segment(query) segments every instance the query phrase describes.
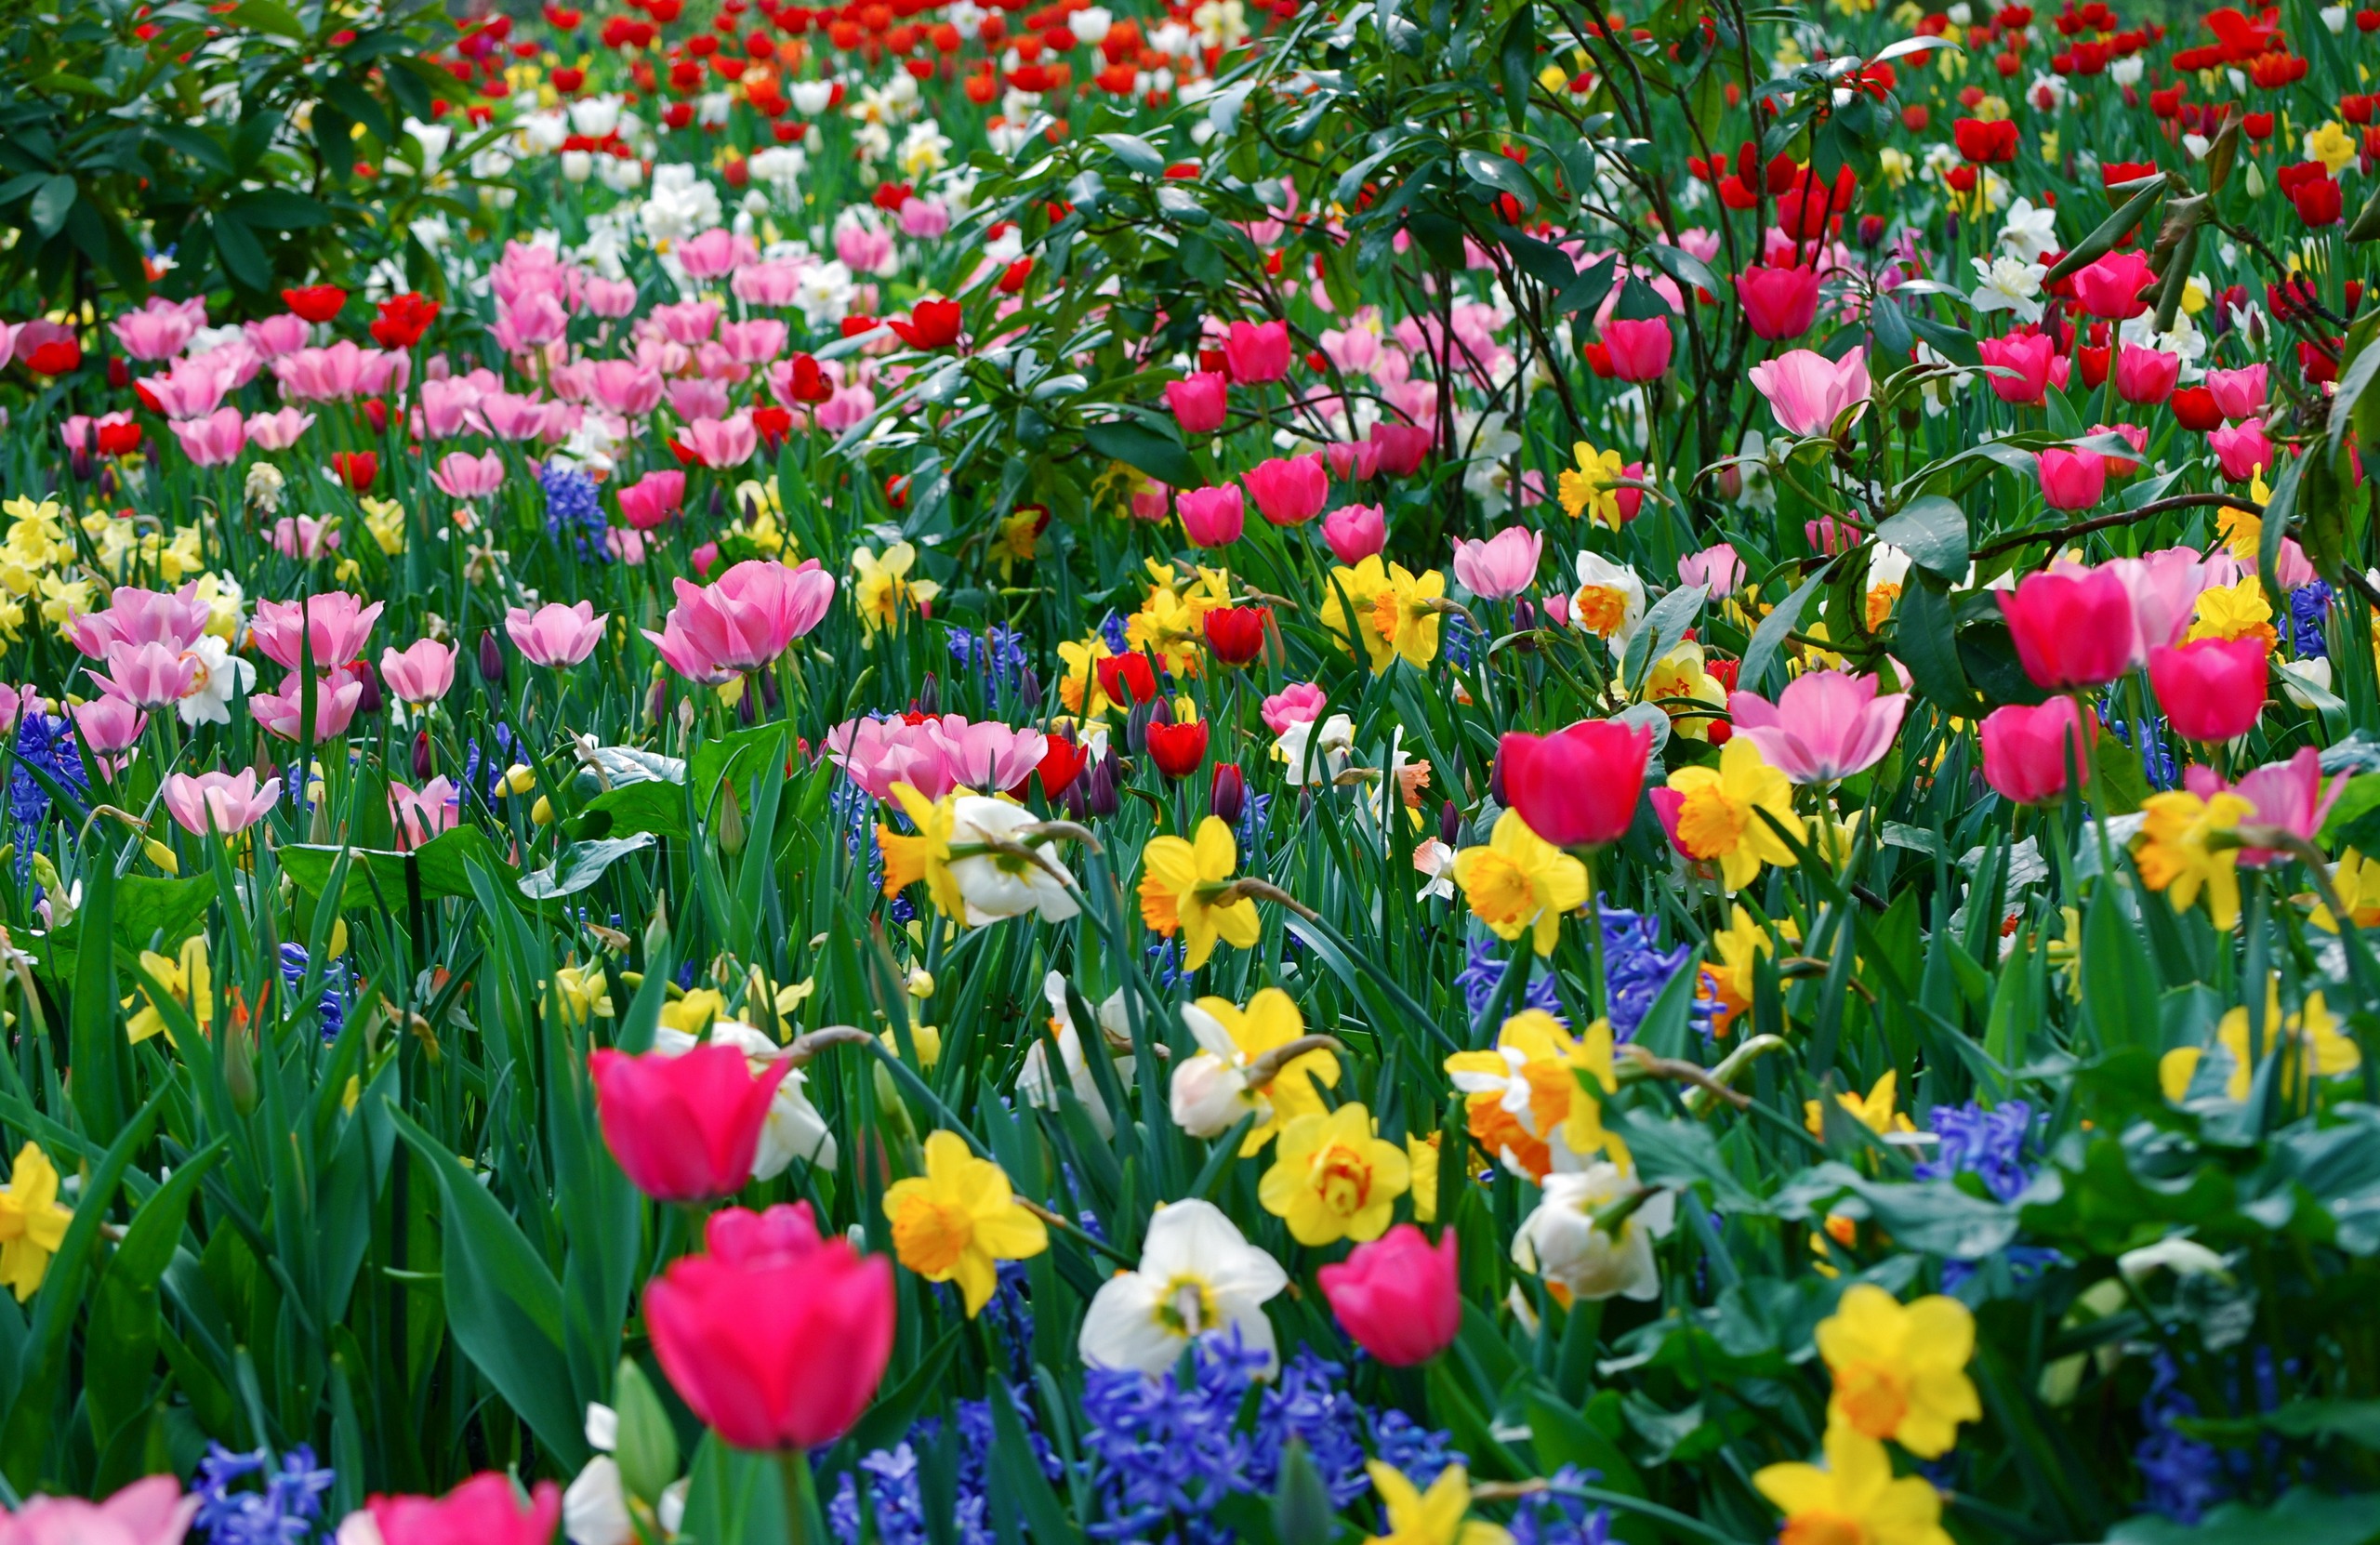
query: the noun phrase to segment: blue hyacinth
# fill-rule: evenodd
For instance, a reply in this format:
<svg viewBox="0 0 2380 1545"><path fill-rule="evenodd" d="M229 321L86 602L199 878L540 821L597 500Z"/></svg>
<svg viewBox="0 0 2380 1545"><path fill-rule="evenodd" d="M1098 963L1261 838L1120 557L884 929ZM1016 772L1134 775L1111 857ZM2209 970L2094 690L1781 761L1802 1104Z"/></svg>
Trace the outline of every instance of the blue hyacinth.
<svg viewBox="0 0 2380 1545"><path fill-rule="evenodd" d="M2161 1349L2155 1354L2151 1387L2142 1405L2142 1418L2148 1433L2134 1454L2147 1486L2148 1507L2182 1525L2195 1525L2205 1512L2230 1494L2219 1452L2212 1446L2186 1434L2177 1423L2199 1414L2197 1403L2180 1388L2179 1372L2169 1353Z"/></svg>
<svg viewBox="0 0 2380 1545"><path fill-rule="evenodd" d="M2014 1199L2029 1183L2032 1174L2025 1156L2033 1117L2032 1108L2024 1101L2010 1101L1988 1110L1974 1101L1959 1106L1937 1106L1932 1114L1932 1126L1939 1140L1936 1157L1916 1166L1914 1172L1919 1179L1940 1179L1965 1172L1978 1175L1990 1195L2003 1203Z"/></svg>
<svg viewBox="0 0 2380 1545"><path fill-rule="evenodd" d="M1661 925L1655 918L1603 905L1599 909L1605 949L1606 1012L1616 1041L1625 1043L1634 1036L1652 1006L1680 969L1686 968L1694 954L1692 946L1685 944L1664 951L1660 946ZM1697 999L1689 1012L1695 1027L1706 1032L1717 1005Z"/></svg>
<svg viewBox="0 0 2380 1545"><path fill-rule="evenodd" d="M557 542L568 536L581 560L609 561L609 552L603 542L607 523L594 482L583 471L549 463L537 474L546 497L546 531Z"/></svg>
<svg viewBox="0 0 2380 1545"><path fill-rule="evenodd" d="M2327 657L2327 642L2324 626L2334 593L2328 583L2317 580L2292 590L2289 595L2291 649L2301 659Z"/></svg>
<svg viewBox="0 0 2380 1545"><path fill-rule="evenodd" d="M78 799L87 791L88 777L70 718L28 709L20 717L15 743L16 764L10 779L10 812L18 852L17 878L23 880L53 806L49 789L28 770L37 768L56 785Z"/></svg>
<svg viewBox="0 0 2380 1545"><path fill-rule="evenodd" d="M325 1043L335 1040L346 1023L348 975L346 960L335 959L325 963L323 975L323 989L315 1006ZM301 990L311 961L306 947L292 942L281 945L281 972L285 989L293 994Z"/></svg>
<svg viewBox="0 0 2380 1545"><path fill-rule="evenodd" d="M212 1442L193 1478L192 1494L200 1499L192 1523L197 1537L211 1545L303 1545L321 1538L324 1500L335 1480L333 1470L317 1466L311 1448L301 1445L285 1453L278 1469L270 1466L267 1449L240 1454ZM258 1483L254 1489L242 1485L252 1478Z"/></svg>
<svg viewBox="0 0 2380 1545"><path fill-rule="evenodd" d="M1469 1014L1474 1021L1486 1010L1497 994L1508 968L1496 942L1483 933L1469 939L1467 966L1454 978L1456 987L1463 994ZM1538 975L1534 957L1526 956L1513 967L1532 973L1514 1011L1536 1008L1562 1018L1558 990L1550 974Z"/></svg>

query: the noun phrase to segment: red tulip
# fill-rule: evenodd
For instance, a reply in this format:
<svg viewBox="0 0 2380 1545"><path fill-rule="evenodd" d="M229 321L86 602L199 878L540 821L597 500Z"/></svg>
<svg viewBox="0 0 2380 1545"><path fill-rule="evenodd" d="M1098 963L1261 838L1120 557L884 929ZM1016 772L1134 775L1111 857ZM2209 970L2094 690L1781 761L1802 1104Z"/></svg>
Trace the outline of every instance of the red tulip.
<svg viewBox="0 0 2380 1545"><path fill-rule="evenodd" d="M440 302L415 292L406 292L380 303L377 316L368 328L374 339L382 349L398 350L409 349L419 341L441 310Z"/></svg>
<svg viewBox="0 0 2380 1545"><path fill-rule="evenodd" d="M2301 181L2289 194L2302 222L2309 229L2322 229L2338 223L2343 215L2343 194L2339 184L2326 175Z"/></svg>
<svg viewBox="0 0 2380 1545"><path fill-rule="evenodd" d="M734 1447L754 1451L810 1449L833 1442L848 1431L875 1395L892 1346L895 1311L891 1263L884 1256L863 1256L840 1236L822 1241L807 1203L754 1211L726 1208L707 1221L707 1255L681 1257L646 1288L643 1310L657 1358L673 1386L698 1416Z"/></svg>
<svg viewBox="0 0 2380 1545"><path fill-rule="evenodd" d="M1147 727L1146 746L1151 759L1169 780L1181 781L1196 772L1204 760L1210 742L1210 726L1204 720L1180 723L1151 722Z"/></svg>
<svg viewBox="0 0 2380 1545"><path fill-rule="evenodd" d="M659 1201L694 1201L732 1195L748 1182L773 1097L792 1065L781 1060L755 1078L741 1050L708 1043L676 1056L658 1053L632 1056L608 1050L594 1050L590 1062L606 1143L638 1189Z"/></svg>
<svg viewBox="0 0 2380 1545"><path fill-rule="evenodd" d="M282 290L282 297L290 310L310 324L325 324L334 320L343 309L349 293L337 285L317 284L310 286Z"/></svg>
<svg viewBox="0 0 2380 1545"><path fill-rule="evenodd" d="M2052 692L2099 686L2115 680L2138 662L2138 630L2129 593L2114 571L2103 569L2080 573L2037 574L2027 576L2015 590L1997 593L2026 674L2037 685Z"/></svg>
<svg viewBox="0 0 2380 1545"><path fill-rule="evenodd" d="M376 452L337 452L332 455L333 468L351 491L362 493L373 485L378 470L378 458Z"/></svg>
<svg viewBox="0 0 2380 1545"><path fill-rule="evenodd" d="M1446 1229L1434 1248L1418 1227L1408 1223L1396 1225L1382 1237L1355 1248L1344 1262L1323 1265L1317 1281L1342 1327L1358 1344L1383 1364L1404 1367L1426 1362L1447 1349L1456 1337L1461 1318L1458 1243L1454 1229Z"/></svg>
<svg viewBox="0 0 2380 1545"><path fill-rule="evenodd" d="M1263 651L1270 615L1269 607L1218 607L1206 612L1203 621L1208 646L1217 660L1228 666L1243 666L1256 659Z"/></svg>
<svg viewBox="0 0 2380 1545"><path fill-rule="evenodd" d="M22 324L14 340L16 357L33 374L52 377L73 373L82 363L82 347L74 329L68 325L37 319Z"/></svg>
<svg viewBox="0 0 2380 1545"><path fill-rule="evenodd" d="M2261 639L2248 637L2231 640L2204 639L2176 646L2159 646L2149 653L2148 670L2156 696L2175 732L2187 739L2207 743L2226 742L2244 733L2258 721L2268 689L2268 654Z"/></svg>
<svg viewBox="0 0 2380 1545"><path fill-rule="evenodd" d="M2003 120L1989 122L1973 118L1962 118L1953 122L1953 140L1961 155L1969 162L1979 164L2007 163L2016 160L2018 145L2018 127L2013 121Z"/></svg>
<svg viewBox="0 0 2380 1545"><path fill-rule="evenodd" d="M473 1477L442 1498L371 1496L364 1506L383 1545L549 1545L562 1518L562 1490L550 1480L536 1484L525 1512L521 1507L509 1477L490 1471Z"/></svg>
<svg viewBox="0 0 2380 1545"><path fill-rule="evenodd" d="M1755 336L1771 340L1797 338L1807 333L1815 322L1820 285L1816 269L1795 267L1776 268L1756 264L1746 267L1736 282L1737 297Z"/></svg>
<svg viewBox="0 0 2380 1545"><path fill-rule="evenodd" d="M944 299L925 299L915 304L909 320L892 319L888 324L900 339L914 349L932 350L949 347L959 341L962 314L959 302Z"/></svg>
<svg viewBox="0 0 2380 1545"><path fill-rule="evenodd" d="M1619 839L1633 821L1651 744L1650 729L1607 720L1582 720L1548 736L1509 732L1501 739L1502 779L1509 802L1532 832L1561 847L1598 846Z"/></svg>
<svg viewBox="0 0 2380 1545"><path fill-rule="evenodd" d="M2021 804L2039 804L2060 799L2067 787L2069 759L2087 766L2088 747L2098 733L2095 715L2078 733L2076 706L2070 698L2056 698L2036 706L2011 705L1997 709L1984 719L1979 728L1983 757L1983 772L1987 784L2004 798Z"/></svg>
<svg viewBox="0 0 2380 1545"><path fill-rule="evenodd" d="M1146 656L1138 653L1100 659L1094 664L1103 693L1117 704L1133 705L1144 702L1154 696L1157 689L1153 667Z"/></svg>
<svg viewBox="0 0 2380 1545"><path fill-rule="evenodd" d="M2185 429L2202 433L2215 429L2225 422L2225 414L2211 390L2202 385L2176 390L2168 403L2178 423Z"/></svg>
<svg viewBox="0 0 2380 1545"><path fill-rule="evenodd" d="M1045 753L1036 771L1046 799L1054 801L1070 788L1082 772L1089 760L1089 752L1081 743L1061 736L1047 737Z"/></svg>

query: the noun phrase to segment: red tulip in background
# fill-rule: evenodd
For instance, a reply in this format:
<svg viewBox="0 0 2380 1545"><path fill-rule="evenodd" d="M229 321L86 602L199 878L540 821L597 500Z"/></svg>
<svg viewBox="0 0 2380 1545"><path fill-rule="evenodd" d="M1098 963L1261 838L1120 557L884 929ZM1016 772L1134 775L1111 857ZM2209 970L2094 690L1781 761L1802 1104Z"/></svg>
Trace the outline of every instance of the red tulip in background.
<svg viewBox="0 0 2380 1545"><path fill-rule="evenodd" d="M1095 667L1102 689L1108 698L1119 704L1135 705L1149 700L1157 691L1153 667L1145 654L1130 654L1098 659Z"/></svg>
<svg viewBox="0 0 2380 1545"><path fill-rule="evenodd" d="M1381 1238L1356 1248L1343 1262L1322 1265L1316 1278L1340 1325L1356 1343L1383 1364L1403 1367L1425 1363L1449 1347L1459 1330L1461 1306L1457 1234L1449 1227L1434 1247L1413 1223L1397 1224Z"/></svg>
<svg viewBox="0 0 2380 1545"><path fill-rule="evenodd" d="M1152 760L1169 780L1179 782L1194 773L1204 761L1210 740L1210 726L1204 720L1174 723L1151 722L1147 727L1147 750Z"/></svg>
<svg viewBox="0 0 2380 1545"><path fill-rule="evenodd" d="M748 1182L772 1099L792 1065L780 1060L756 1078L740 1050L709 1043L675 1056L654 1053L634 1056L609 1050L595 1050L589 1058L605 1142L637 1189L658 1201L687 1202L731 1196Z"/></svg>
<svg viewBox="0 0 2380 1545"><path fill-rule="evenodd" d="M338 475L350 490L359 493L368 490L376 481L378 469L378 456L372 452L335 452L332 456L333 465Z"/></svg>
<svg viewBox="0 0 2380 1545"><path fill-rule="evenodd" d="M1737 296L1754 335L1768 340L1797 338L1806 334L1815 323L1820 283L1816 270L1796 267L1776 268L1756 264L1747 267L1736 281Z"/></svg>
<svg viewBox="0 0 2380 1545"><path fill-rule="evenodd" d="M72 326L38 319L22 324L15 339L16 357L34 375L53 377L72 373L82 364L82 348L78 337Z"/></svg>
<svg viewBox="0 0 2380 1545"><path fill-rule="evenodd" d="M317 284L310 286L282 290L282 298L291 310L310 324L321 324L333 321L344 308L349 293L337 285Z"/></svg>
<svg viewBox="0 0 2380 1545"><path fill-rule="evenodd" d="M2104 568L2082 573L2037 573L2023 579L2014 591L1998 591L1998 599L2013 636L2019 660L2030 680L2043 689L2059 692L2103 685L2117 679L2138 662L2138 631L2130 593L2115 572Z"/></svg>
<svg viewBox="0 0 2380 1545"><path fill-rule="evenodd" d="M960 337L962 314L959 302L944 299L919 300L914 307L909 320L892 319L887 324L899 338L912 348L923 350L936 350L956 345Z"/></svg>
<svg viewBox="0 0 2380 1545"><path fill-rule="evenodd" d="M646 1288L643 1308L656 1356L674 1388L699 1418L736 1448L760 1452L813 1448L835 1441L850 1429L876 1393L892 1347L895 1314L892 1262L881 1255L863 1256L842 1238L821 1239L807 1202L756 1212L730 1208L711 1216L707 1226L707 1254L681 1257Z"/></svg>
<svg viewBox="0 0 2380 1545"><path fill-rule="evenodd" d="M1203 617L1204 630L1210 651L1219 662L1230 666L1243 666L1256 659L1262 653L1270 618L1269 607L1219 607L1209 610Z"/></svg>
<svg viewBox="0 0 2380 1545"><path fill-rule="evenodd" d="M533 1489L527 1509L521 1507L509 1476L490 1471L473 1477L443 1498L372 1496L364 1504L382 1545L549 1545L562 1518L562 1494L552 1481L539 1482Z"/></svg>
<svg viewBox="0 0 2380 1545"><path fill-rule="evenodd" d="M2178 423L2186 429L2205 433L2222 426L2225 421L2225 415L2213 392L2205 386L2194 386L2176 390L2170 399L2170 406Z"/></svg>
<svg viewBox="0 0 2380 1545"><path fill-rule="evenodd" d="M377 315L369 329L372 337L382 349L398 350L410 349L420 340L442 309L438 301L415 292L406 292L380 303Z"/></svg>
<svg viewBox="0 0 2380 1545"><path fill-rule="evenodd" d="M1560 847L1599 846L1618 839L1634 820L1651 743L1650 729L1605 720L1580 721L1550 735L1507 733L1500 743L1503 784L1508 803L1537 836Z"/></svg>
<svg viewBox="0 0 2380 1545"><path fill-rule="evenodd" d="M2263 710L2268 687L2268 654L2262 639L2248 637L2231 640L2204 639L2176 646L2161 646L2149 652L2148 668L2150 682L2175 733L2188 739L2209 744L2227 742L2254 727Z"/></svg>
<svg viewBox="0 0 2380 1545"><path fill-rule="evenodd" d="M2084 730L2078 731L2077 709L2072 699L2060 697L2037 706L2008 705L1985 717L1979 727L1985 781L1999 795L2019 804L2040 804L2061 799L2068 786L2069 760L2085 767L2098 728L2094 715Z"/></svg>
<svg viewBox="0 0 2380 1545"><path fill-rule="evenodd" d="M2005 119L1989 122L1973 118L1960 118L1953 123L1953 139L1959 153L1968 162L1978 164L1994 164L2014 162L2018 149L2019 132L2016 123Z"/></svg>

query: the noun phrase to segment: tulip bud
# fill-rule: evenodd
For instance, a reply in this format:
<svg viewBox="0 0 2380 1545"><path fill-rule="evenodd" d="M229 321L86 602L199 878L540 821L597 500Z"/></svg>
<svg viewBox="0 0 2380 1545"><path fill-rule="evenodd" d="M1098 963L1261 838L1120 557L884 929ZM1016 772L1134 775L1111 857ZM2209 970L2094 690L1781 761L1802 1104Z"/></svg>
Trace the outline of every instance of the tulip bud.
<svg viewBox="0 0 2380 1545"><path fill-rule="evenodd" d="M378 714L384 706L384 697L377 673L368 662L359 658L345 667L362 689L355 710L360 717Z"/></svg>
<svg viewBox="0 0 2380 1545"><path fill-rule="evenodd" d="M1146 749L1148 725L1156 713L1163 706L1161 700L1153 699L1135 705L1128 714L1124 730L1124 738L1127 750L1134 756L1142 755Z"/></svg>
<svg viewBox="0 0 2380 1545"><path fill-rule="evenodd" d="M760 693L763 705L773 716L782 710L782 692L775 674L772 669L759 671Z"/></svg>
<svg viewBox="0 0 2380 1545"><path fill-rule="evenodd" d="M1504 778L1505 771L1504 754L1501 744L1490 764L1488 782L1489 798L1493 803L1501 808L1509 808Z"/></svg>
<svg viewBox="0 0 2380 1545"><path fill-rule="evenodd" d="M927 672L915 700L918 710L931 718L940 713L938 680L934 673Z"/></svg>
<svg viewBox="0 0 2380 1545"><path fill-rule="evenodd" d="M669 695L668 681L665 675L654 680L648 699L649 719L656 724L663 722L668 713Z"/></svg>
<svg viewBox="0 0 2380 1545"><path fill-rule="evenodd" d="M1094 764L1080 784L1084 788L1084 800L1090 814L1096 816L1113 816L1120 807L1116 758L1111 751Z"/></svg>
<svg viewBox="0 0 2380 1545"><path fill-rule="evenodd" d="M737 694L736 710L739 722L746 727L753 725L756 721L753 693L747 690Z"/></svg>
<svg viewBox="0 0 2380 1545"><path fill-rule="evenodd" d="M1450 848L1459 846L1462 822L1460 810L1453 800L1448 799L1442 803L1439 826L1439 841Z"/></svg>
<svg viewBox="0 0 2380 1545"><path fill-rule="evenodd" d="M504 660L501 647L493 630L483 630L478 647L478 669L483 682L491 686L501 686L504 677Z"/></svg>
<svg viewBox="0 0 2380 1545"><path fill-rule="evenodd" d="M413 743L411 763L414 775L417 783L428 781L433 774L434 762L431 743L426 730L417 731Z"/></svg>
<svg viewBox="0 0 2380 1545"><path fill-rule="evenodd" d="M1038 704L1042 696L1042 688L1036 672L1029 666L1020 667L1017 692L1020 703L1028 706Z"/></svg>
<svg viewBox="0 0 2380 1545"><path fill-rule="evenodd" d="M1247 806L1248 791L1245 777L1236 764L1222 763L1214 769L1210 789L1210 813L1230 825L1237 825Z"/></svg>
<svg viewBox="0 0 2380 1545"><path fill-rule="evenodd" d="M87 482L92 478L95 469L93 461L87 448L78 445L70 452L70 469L76 482Z"/></svg>

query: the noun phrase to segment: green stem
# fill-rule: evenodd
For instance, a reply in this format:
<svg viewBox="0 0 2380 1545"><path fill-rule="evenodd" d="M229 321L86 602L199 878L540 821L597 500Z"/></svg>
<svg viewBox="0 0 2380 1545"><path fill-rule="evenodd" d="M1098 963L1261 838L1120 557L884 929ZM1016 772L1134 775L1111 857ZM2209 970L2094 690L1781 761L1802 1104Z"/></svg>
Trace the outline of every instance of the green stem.
<svg viewBox="0 0 2380 1545"><path fill-rule="evenodd" d="M799 1447L781 1451L776 1456L782 1486L787 1532L784 1538L788 1545L807 1545L810 1536L808 1525L812 1484L806 1453Z"/></svg>

